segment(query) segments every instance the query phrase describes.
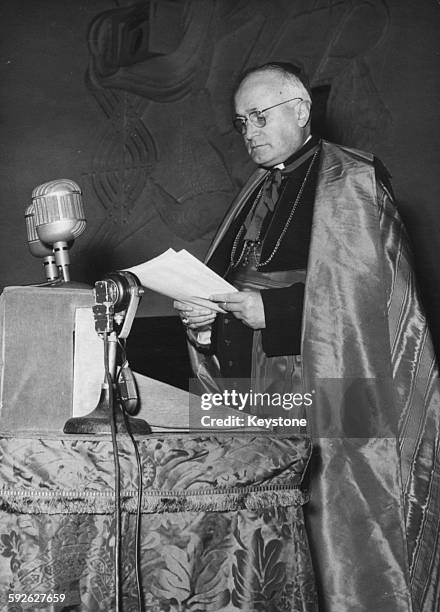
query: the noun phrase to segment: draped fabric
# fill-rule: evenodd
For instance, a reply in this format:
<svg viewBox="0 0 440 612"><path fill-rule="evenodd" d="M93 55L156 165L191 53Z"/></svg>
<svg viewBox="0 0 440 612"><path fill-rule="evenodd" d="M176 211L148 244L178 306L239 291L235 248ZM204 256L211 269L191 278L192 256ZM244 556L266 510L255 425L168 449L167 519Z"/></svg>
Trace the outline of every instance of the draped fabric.
<svg viewBox="0 0 440 612"><path fill-rule="evenodd" d="M310 471L311 502L305 510L322 612L344 612L380 610L388 612L436 612L440 607L439 579L440 551L438 540L440 515L439 460L440 400L438 374L426 321L417 296L405 231L389 192L376 180L371 156L323 141L315 202L304 304L302 338L303 389L316 395L307 419L315 442ZM233 219L266 173L259 168L236 199L207 254L207 263ZM194 370L209 389L215 386L216 362L190 348Z"/></svg>
<svg viewBox="0 0 440 612"><path fill-rule="evenodd" d="M324 143L322 164L315 205L314 221L308 266L310 271L306 284L303 331L303 361L306 386L319 385L326 390L320 398L338 424L339 437L318 441L310 511L311 538L319 560L319 573L327 610L407 610L433 612L440 607L439 580L440 548L436 540L440 515L439 462L440 398L438 374L426 321L418 300L406 235L395 206L387 190L376 186L373 165L364 162L362 154ZM328 399L329 381L343 381L342 388L356 381L371 393L370 402L362 403L363 392L354 396L362 402L350 406L347 399L337 406ZM357 438L350 438L352 411L358 412ZM314 430L321 436L324 430L318 403ZM337 571L329 571L325 565L330 562L337 565ZM406 581L412 598L406 597Z"/></svg>
<svg viewBox="0 0 440 612"><path fill-rule="evenodd" d="M303 437L264 435L167 435L138 438L144 488L140 533L142 595L146 612L173 611L213 612L242 610L316 612L316 594L302 511L307 495L299 488L310 454L310 441ZM103 436L57 437L0 437L0 610L64 610L86 612L114 610L114 467L111 441ZM122 534L122 587L124 612L139 612L135 581L135 544L137 493L137 472L133 449L128 438L121 438L118 443L121 478ZM13 604L8 604L9 594L32 596ZM59 603L42 602L42 594L58 595Z"/></svg>

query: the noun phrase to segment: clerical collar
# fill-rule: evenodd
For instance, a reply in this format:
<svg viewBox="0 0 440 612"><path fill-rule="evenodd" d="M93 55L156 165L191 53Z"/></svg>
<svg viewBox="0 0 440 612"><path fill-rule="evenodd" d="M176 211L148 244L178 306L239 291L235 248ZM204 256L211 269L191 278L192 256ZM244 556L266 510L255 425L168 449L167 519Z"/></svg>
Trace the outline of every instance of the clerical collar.
<svg viewBox="0 0 440 612"><path fill-rule="evenodd" d="M274 166L270 170L278 169L283 170L287 168L287 172L289 172L289 168L292 164L296 167L295 161L299 160L301 158L316 146L319 142L319 137L310 135L309 136L300 148L296 151L283 162Z"/></svg>

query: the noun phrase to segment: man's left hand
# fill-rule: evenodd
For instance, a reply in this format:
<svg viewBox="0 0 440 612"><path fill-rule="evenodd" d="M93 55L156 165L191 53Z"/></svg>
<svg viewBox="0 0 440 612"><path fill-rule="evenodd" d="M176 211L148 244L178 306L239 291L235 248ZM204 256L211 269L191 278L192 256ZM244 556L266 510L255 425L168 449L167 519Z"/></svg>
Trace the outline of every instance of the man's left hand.
<svg viewBox="0 0 440 612"><path fill-rule="evenodd" d="M264 306L260 291L241 291L232 293L210 295L211 300L217 302L226 311L231 313L237 318L253 329L262 329L266 327L265 318Z"/></svg>

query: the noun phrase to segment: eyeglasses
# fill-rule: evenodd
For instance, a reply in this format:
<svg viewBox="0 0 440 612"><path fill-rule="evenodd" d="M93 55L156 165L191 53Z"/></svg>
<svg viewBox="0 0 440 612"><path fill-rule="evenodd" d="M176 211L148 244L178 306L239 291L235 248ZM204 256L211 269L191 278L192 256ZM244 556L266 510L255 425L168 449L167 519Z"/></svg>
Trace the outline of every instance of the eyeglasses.
<svg viewBox="0 0 440 612"><path fill-rule="evenodd" d="M261 110L256 110L249 113L247 117L236 116L233 121L234 128L241 134L245 134L247 122L249 120L251 124L257 127L261 128L265 127L266 123L266 117L263 115L266 111L294 100L299 100L303 101L303 98L298 97L294 97Z"/></svg>

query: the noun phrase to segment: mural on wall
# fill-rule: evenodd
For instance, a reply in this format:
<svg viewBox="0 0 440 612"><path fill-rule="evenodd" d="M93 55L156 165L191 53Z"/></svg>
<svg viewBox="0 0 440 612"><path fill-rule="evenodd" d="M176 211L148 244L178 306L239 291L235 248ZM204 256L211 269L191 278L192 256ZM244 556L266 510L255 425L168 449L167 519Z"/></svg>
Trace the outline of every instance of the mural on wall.
<svg viewBox="0 0 440 612"><path fill-rule="evenodd" d="M387 136L392 117L381 100L368 66L368 54L386 39L389 18L385 0L338 1L320 0L145 0L134 4L127 2L96 17L91 24L88 39L90 58L86 81L102 112L106 125L94 152L89 179L98 200L105 212L105 221L97 231L94 242L103 245L108 243L128 249L133 233L147 226L157 214L173 235L189 242L205 237L217 227L232 198L252 169L239 136L233 132L231 122L231 94L239 75L249 67L272 59L302 64L310 76L318 107L325 111L325 122L319 121L319 129L323 135L343 144L370 149Z"/></svg>
<svg viewBox="0 0 440 612"><path fill-rule="evenodd" d="M437 168L440 163L437 142L440 81L438 68L440 7L436 0L417 3L406 0L138 0L17 0L4 4L1 24L4 61L2 65L2 192L4 215L0 229L1 286L43 281L42 263L30 255L27 245L23 212L34 187L54 178L69 177L82 187L88 228L72 248L72 278L92 284L107 271L138 264L170 247L187 249L200 258L204 255L221 216L252 169L240 137L231 128L231 94L235 80L245 68L271 60L301 62L310 74L314 96L314 116L317 131L331 140L377 153L393 173L393 185L413 244L418 277L438 337L440 300L438 206L440 191ZM143 313L172 313L171 304L155 294L142 300Z"/></svg>

